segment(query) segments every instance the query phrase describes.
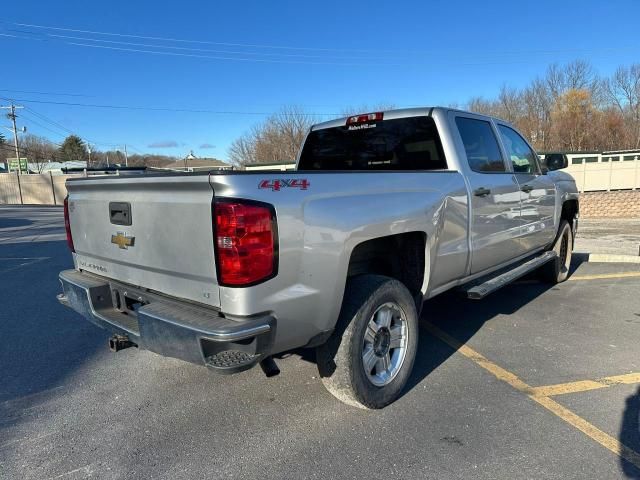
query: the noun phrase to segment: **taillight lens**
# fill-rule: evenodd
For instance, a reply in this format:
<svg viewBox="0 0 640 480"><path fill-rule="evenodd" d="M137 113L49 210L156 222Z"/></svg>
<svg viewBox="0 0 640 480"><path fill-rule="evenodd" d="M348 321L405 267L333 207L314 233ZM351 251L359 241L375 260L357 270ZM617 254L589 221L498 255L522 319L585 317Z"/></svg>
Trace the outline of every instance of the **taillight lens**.
<svg viewBox="0 0 640 480"><path fill-rule="evenodd" d="M225 286L247 286L270 278L276 273L277 265L277 237L275 216L271 207L263 203L233 200L215 200L213 212L214 219L216 259L219 284Z"/></svg>
<svg viewBox="0 0 640 480"><path fill-rule="evenodd" d="M64 220L66 235L68 246L71 252L75 252L71 231L70 224L69 212L68 203L68 197L65 197L64 202Z"/></svg>

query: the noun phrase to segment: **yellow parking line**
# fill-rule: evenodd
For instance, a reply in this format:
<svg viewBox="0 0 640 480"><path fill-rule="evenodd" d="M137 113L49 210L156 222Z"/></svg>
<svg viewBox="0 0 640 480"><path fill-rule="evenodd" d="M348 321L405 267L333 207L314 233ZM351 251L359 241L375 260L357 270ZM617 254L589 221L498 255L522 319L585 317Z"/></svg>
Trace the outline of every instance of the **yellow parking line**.
<svg viewBox="0 0 640 480"><path fill-rule="evenodd" d="M549 397L541 396L529 396L536 402L569 424L581 431L589 437L620 457L626 460L640 469L640 454L622 443L617 439L607 434L576 414Z"/></svg>
<svg viewBox="0 0 640 480"><path fill-rule="evenodd" d="M424 325L429 332L449 345L460 353L491 373L497 378L507 383L517 390L527 394L531 393L531 388L514 374L495 364L479 353L456 339L427 321Z"/></svg>
<svg viewBox="0 0 640 480"><path fill-rule="evenodd" d="M551 396L588 391L597 389L606 388L613 385L640 383L640 373L625 374L601 378L602 379L571 382L553 385L534 387L532 389L532 394L539 396Z"/></svg>
<svg viewBox="0 0 640 480"><path fill-rule="evenodd" d="M628 272L610 273L604 274L582 275L575 275L568 278L567 281L580 281L585 280L604 279L621 278L636 277L640 277L640 272Z"/></svg>
<svg viewBox="0 0 640 480"><path fill-rule="evenodd" d="M515 389L525 394L534 401L555 415L620 457L626 460L640 469L640 454L613 437L604 432L547 396L537 393L535 388L528 385L514 374L501 367L432 324L427 322L424 325L426 330L493 375L511 386ZM610 379L620 379L629 380L634 377L622 375L614 377L606 377ZM621 380L616 383L626 383Z"/></svg>

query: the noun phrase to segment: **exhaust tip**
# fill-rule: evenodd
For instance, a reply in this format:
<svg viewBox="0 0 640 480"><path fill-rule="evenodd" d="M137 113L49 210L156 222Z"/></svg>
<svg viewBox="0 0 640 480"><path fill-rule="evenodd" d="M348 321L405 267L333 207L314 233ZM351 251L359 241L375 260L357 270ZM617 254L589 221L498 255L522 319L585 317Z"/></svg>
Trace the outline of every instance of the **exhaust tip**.
<svg viewBox="0 0 640 480"><path fill-rule="evenodd" d="M280 370L272 357L268 356L260 361L260 366L263 372L267 377L271 377L276 376L280 374Z"/></svg>

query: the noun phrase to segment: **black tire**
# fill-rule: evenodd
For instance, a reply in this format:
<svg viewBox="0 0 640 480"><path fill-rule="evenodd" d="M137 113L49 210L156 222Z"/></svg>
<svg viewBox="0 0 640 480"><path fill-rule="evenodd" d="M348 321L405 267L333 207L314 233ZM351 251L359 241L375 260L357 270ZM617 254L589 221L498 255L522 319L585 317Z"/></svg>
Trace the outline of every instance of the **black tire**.
<svg viewBox="0 0 640 480"><path fill-rule="evenodd" d="M344 403L362 408L378 409L390 404L400 395L411 373L417 351L418 337L418 319L415 302L407 288L400 282L392 278L376 275L365 275L348 279L341 311L335 330L326 343L317 348L316 355L319 373L327 390ZM371 321L375 321L382 309L387 309L398 314L389 316L389 332L393 330L397 333L399 327L407 335L396 343L404 346L395 350L392 344L386 344L389 357L393 363L386 363L391 373L395 368L395 373L386 376L384 385L376 385L379 364L375 363L373 370L365 371L365 349L369 348L370 355L372 344L365 341L365 333L370 334L369 326ZM380 341L375 354L379 356L377 361L381 359L384 349L384 341ZM376 340L387 334L383 332L375 334ZM401 363L396 356L396 352L403 354ZM385 369L381 368L381 375L386 374ZM389 333L389 339L393 338L393 334ZM369 355L370 360L376 358Z"/></svg>
<svg viewBox="0 0 640 480"><path fill-rule="evenodd" d="M553 260L542 266L540 271L542 280L552 284L556 284L565 281L568 277L571 261L573 245L573 233L570 225L566 220L562 220L556 239L553 245L550 249L556 251L557 257Z"/></svg>

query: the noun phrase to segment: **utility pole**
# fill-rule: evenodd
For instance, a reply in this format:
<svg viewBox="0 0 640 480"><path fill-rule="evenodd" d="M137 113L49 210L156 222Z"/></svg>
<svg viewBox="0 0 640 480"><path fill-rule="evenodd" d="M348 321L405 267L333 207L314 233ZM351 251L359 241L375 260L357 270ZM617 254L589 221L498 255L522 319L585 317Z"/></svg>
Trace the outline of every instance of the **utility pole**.
<svg viewBox="0 0 640 480"><path fill-rule="evenodd" d="M88 166L91 167L91 157L92 149L90 144L87 144L88 156Z"/></svg>
<svg viewBox="0 0 640 480"><path fill-rule="evenodd" d="M125 143L124 146L125 162L125 166L128 167L128 160L127 147Z"/></svg>
<svg viewBox="0 0 640 480"><path fill-rule="evenodd" d="M15 112L16 109L25 108L22 106L17 106L12 103L10 106L1 106L0 108L11 110L7 115L12 121L13 128L12 129L14 136L14 144L16 156L18 164L18 171L20 175L22 172L20 158L19 146L18 139L18 132L16 124L16 120L17 116Z"/></svg>

